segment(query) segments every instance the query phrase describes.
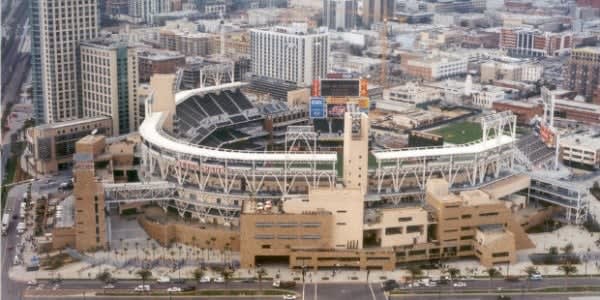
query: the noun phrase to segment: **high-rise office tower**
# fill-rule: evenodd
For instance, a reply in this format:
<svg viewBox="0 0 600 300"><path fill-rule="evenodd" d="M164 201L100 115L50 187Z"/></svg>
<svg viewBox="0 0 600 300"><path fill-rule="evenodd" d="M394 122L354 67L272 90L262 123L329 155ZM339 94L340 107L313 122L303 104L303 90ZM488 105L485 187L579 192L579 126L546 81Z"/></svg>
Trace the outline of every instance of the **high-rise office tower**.
<svg viewBox="0 0 600 300"><path fill-rule="evenodd" d="M76 118L80 115L80 97L78 61L79 57L79 41L95 38L98 33L98 5L96 0L30 0L32 47L32 69L34 116L39 123L49 123Z"/></svg>
<svg viewBox="0 0 600 300"><path fill-rule="evenodd" d="M251 71L254 75L288 81L304 86L311 85L313 79L323 78L327 72L328 64L328 58L330 50L329 39L326 28L309 29L305 23L296 23L289 27L279 27L251 30Z"/></svg>
<svg viewBox="0 0 600 300"><path fill-rule="evenodd" d="M328 28L336 30L340 29L344 30L353 29L356 25L357 4L357 0L323 0L323 25L328 27Z"/></svg>
<svg viewBox="0 0 600 300"><path fill-rule="evenodd" d="M81 80L83 117L107 116L112 117L114 135L121 135L136 131L140 122L137 101L138 72L137 49L126 41L121 41L110 38L99 38L81 43Z"/></svg>
<svg viewBox="0 0 600 300"><path fill-rule="evenodd" d="M152 23L155 14L167 12L171 11L172 6L171 0L130 0L129 5L128 12L130 16L140 18L147 23Z"/></svg>
<svg viewBox="0 0 600 300"><path fill-rule="evenodd" d="M585 47L583 48L573 49L569 60L564 68L565 88L576 91L580 95L585 96L588 101L592 100L594 93L600 86L600 47Z"/></svg>
<svg viewBox="0 0 600 300"><path fill-rule="evenodd" d="M362 20L363 26L369 26L374 23L382 22L385 15L388 19L393 16L395 7L395 0L363 0L362 16Z"/></svg>

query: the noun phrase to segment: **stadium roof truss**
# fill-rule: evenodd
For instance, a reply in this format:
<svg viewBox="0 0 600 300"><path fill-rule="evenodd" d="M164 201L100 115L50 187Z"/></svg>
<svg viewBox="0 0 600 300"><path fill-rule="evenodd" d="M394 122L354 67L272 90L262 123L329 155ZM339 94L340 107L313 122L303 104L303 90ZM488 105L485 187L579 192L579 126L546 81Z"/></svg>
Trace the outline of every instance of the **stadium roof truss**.
<svg viewBox="0 0 600 300"><path fill-rule="evenodd" d="M376 193L401 193L406 190L423 192L428 178L439 177L446 179L450 185L455 187L460 184L465 187L480 186L499 177L500 175L512 170L514 162L514 146L516 130L516 116L509 112L503 112L482 117L481 121L483 134L482 139L468 144L437 147L426 147L371 151L377 163L375 174L377 184ZM411 178L411 184L406 183L407 178Z"/></svg>

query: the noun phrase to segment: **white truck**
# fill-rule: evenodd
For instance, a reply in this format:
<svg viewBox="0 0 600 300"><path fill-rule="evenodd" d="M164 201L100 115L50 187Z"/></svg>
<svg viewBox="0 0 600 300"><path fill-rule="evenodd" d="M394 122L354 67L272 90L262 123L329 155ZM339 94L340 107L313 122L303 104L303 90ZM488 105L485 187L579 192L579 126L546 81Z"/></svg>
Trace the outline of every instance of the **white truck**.
<svg viewBox="0 0 600 300"><path fill-rule="evenodd" d="M4 213L2 217L2 234L3 236L7 235L8 230L10 223L11 217L9 213Z"/></svg>

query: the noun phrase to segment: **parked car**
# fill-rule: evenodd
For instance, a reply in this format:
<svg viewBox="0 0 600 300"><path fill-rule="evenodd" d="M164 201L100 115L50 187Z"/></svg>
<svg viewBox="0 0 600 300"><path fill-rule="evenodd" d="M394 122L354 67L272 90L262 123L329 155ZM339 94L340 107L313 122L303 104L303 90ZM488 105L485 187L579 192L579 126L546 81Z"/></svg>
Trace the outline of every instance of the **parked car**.
<svg viewBox="0 0 600 300"><path fill-rule="evenodd" d="M287 294L289 295L284 295L283 298L285 300L293 300L297 299L297 296L292 294Z"/></svg>
<svg viewBox="0 0 600 300"><path fill-rule="evenodd" d="M114 285L109 283L109 284L104 285L103 288L104 289L114 289L115 287Z"/></svg>
<svg viewBox="0 0 600 300"><path fill-rule="evenodd" d="M468 285L464 282L455 282L453 285L453 287L465 287Z"/></svg>
<svg viewBox="0 0 600 300"><path fill-rule="evenodd" d="M182 289L180 287L174 286L175 287L171 287L167 289L167 292L172 293L177 293L182 291Z"/></svg>
<svg viewBox="0 0 600 300"><path fill-rule="evenodd" d="M133 289L135 290L133 291L138 292L149 292L151 290L150 285L139 285Z"/></svg>
<svg viewBox="0 0 600 300"><path fill-rule="evenodd" d="M201 283L209 283L211 282L211 278L209 276L205 276L203 277L198 281Z"/></svg>
<svg viewBox="0 0 600 300"><path fill-rule="evenodd" d="M213 282L216 283L224 283L225 281L223 277L217 277L213 279Z"/></svg>
<svg viewBox="0 0 600 300"><path fill-rule="evenodd" d="M162 276L157 279L157 283L169 283L171 281L169 277L165 276Z"/></svg>
<svg viewBox="0 0 600 300"><path fill-rule="evenodd" d="M38 284L37 280L33 279L34 280L29 280L27 283L28 286L36 286Z"/></svg>

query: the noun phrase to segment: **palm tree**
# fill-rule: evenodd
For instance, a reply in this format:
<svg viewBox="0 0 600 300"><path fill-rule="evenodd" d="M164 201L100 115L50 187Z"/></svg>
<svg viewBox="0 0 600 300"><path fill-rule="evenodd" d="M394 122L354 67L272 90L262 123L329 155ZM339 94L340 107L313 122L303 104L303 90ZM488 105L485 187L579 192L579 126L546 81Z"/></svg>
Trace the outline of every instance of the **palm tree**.
<svg viewBox="0 0 600 300"><path fill-rule="evenodd" d="M196 289L198 290L199 285L199 281L204 277L204 272L201 268L197 268L193 270L193 274L192 274L197 286Z"/></svg>
<svg viewBox="0 0 600 300"><path fill-rule="evenodd" d="M564 254L569 255L573 253L574 249L574 247L572 243L569 243L562 248Z"/></svg>
<svg viewBox="0 0 600 300"><path fill-rule="evenodd" d="M261 267L256 272L259 285L259 288L262 292L262 280L267 274L267 273L265 269Z"/></svg>
<svg viewBox="0 0 600 300"><path fill-rule="evenodd" d="M138 278L139 276L142 281L142 285L145 285L145 282L152 276L152 272L150 270L146 269L141 269L136 272Z"/></svg>
<svg viewBox="0 0 600 300"><path fill-rule="evenodd" d="M489 288L491 291L492 285L492 279L501 275L500 271L499 271L495 268L492 267L487 269L486 272L487 273L490 280L489 283Z"/></svg>
<svg viewBox="0 0 600 300"><path fill-rule="evenodd" d="M227 286L232 274L232 270L227 267L225 268L223 268L220 273L224 280L226 289L227 289Z"/></svg>
<svg viewBox="0 0 600 300"><path fill-rule="evenodd" d="M569 261L567 264L560 265L557 269L565 274L565 290L567 290L568 286L568 279L569 275L576 273L577 273L578 270L577 270L576 266L571 265Z"/></svg>
<svg viewBox="0 0 600 300"><path fill-rule="evenodd" d="M112 274L106 270L105 270L102 272L97 274L96 279L100 281L104 284L106 285L107 284L111 281L112 277ZM103 286L103 293L105 293L105 289Z"/></svg>
<svg viewBox="0 0 600 300"><path fill-rule="evenodd" d="M415 265L412 265L408 267L408 270L410 274L410 280L412 283L415 279L417 277L422 275L422 271L420 267Z"/></svg>
<svg viewBox="0 0 600 300"><path fill-rule="evenodd" d="M456 268L450 268L446 270L450 277L451 283L453 287L453 282L456 277L460 275L460 269Z"/></svg>
<svg viewBox="0 0 600 300"><path fill-rule="evenodd" d="M209 261L210 257L210 240L206 240L205 242L206 246L207 262Z"/></svg>
<svg viewBox="0 0 600 300"><path fill-rule="evenodd" d="M139 254L138 256L139 247L139 243L136 241L134 245L135 245L136 255L136 259L140 260L139 259Z"/></svg>
<svg viewBox="0 0 600 300"><path fill-rule="evenodd" d="M530 280L533 274L537 274L538 272L538 271L537 267L533 266L528 266L528 267L524 269L524 271L527 275L527 290L529 290L529 288Z"/></svg>

